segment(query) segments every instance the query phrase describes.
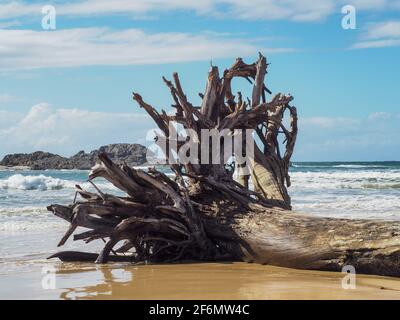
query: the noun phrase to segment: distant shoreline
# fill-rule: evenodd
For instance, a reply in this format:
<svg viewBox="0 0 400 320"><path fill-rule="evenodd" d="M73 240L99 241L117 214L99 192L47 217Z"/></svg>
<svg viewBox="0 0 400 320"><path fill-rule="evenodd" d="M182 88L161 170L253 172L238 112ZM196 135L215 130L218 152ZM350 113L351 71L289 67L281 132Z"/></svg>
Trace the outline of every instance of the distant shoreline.
<svg viewBox="0 0 400 320"><path fill-rule="evenodd" d="M28 166L4 166L0 165L0 170L3 171L9 170L10 171L19 171L30 170L32 169Z"/></svg>
<svg viewBox="0 0 400 320"><path fill-rule="evenodd" d="M81 151L69 158L61 156L57 154L42 151L38 151L31 153L24 153L8 154L0 162L0 170L75 170L90 170L98 161L99 154L104 153L114 162L119 163L125 163L130 166L139 166L145 164L147 161L148 151L145 146L138 144L133 144L121 143L119 144L113 144L102 146L98 149L92 151L88 153Z"/></svg>

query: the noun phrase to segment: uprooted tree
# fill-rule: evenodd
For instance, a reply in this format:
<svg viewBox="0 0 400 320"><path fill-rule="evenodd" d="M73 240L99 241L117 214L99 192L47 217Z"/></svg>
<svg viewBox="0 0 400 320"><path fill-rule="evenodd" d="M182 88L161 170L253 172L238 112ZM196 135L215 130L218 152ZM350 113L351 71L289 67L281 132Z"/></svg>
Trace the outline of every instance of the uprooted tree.
<svg viewBox="0 0 400 320"><path fill-rule="evenodd" d="M291 211L290 198L287 191L290 181L288 172L297 134L297 109L290 105L293 98L289 95L277 94L267 103L266 95L271 93L264 83L268 65L265 57L260 54L259 59L254 64L247 64L240 58L220 76L217 66L211 66L205 91L201 96L201 106L193 106L187 99L177 73L173 74L173 81L162 78L172 94L174 115L168 115L164 110L160 112L144 101L139 94L133 92L133 98L148 114L163 133L167 148L167 155L178 154L183 142L170 143L175 136L168 124L172 121L178 123L186 130L192 130L201 137L200 130L205 129L254 130L257 142L254 146L254 153L247 163L248 172L239 166L227 166L223 160L219 163L174 163L170 165L174 177L152 168L146 171L114 163L104 154L99 155L99 162L91 171L89 179L97 192L90 192L77 185L77 198L71 206L52 205L47 208L56 215L68 221L70 226L58 245L63 245L79 226L89 230L74 235L73 239L88 242L101 238L106 242L100 253L91 253L71 251L60 252L52 256L65 261L95 261L100 264L109 261L126 261L152 263L160 263L186 261L245 261L304 269L341 270L344 265L353 265L358 272L388 275L400 275L400 222L338 219L319 217ZM239 77L246 79L252 84L251 99L242 99L242 93L232 94L232 80ZM92 181L99 177L104 178L125 193L125 197L103 193ZM255 188L249 188L250 178Z"/></svg>

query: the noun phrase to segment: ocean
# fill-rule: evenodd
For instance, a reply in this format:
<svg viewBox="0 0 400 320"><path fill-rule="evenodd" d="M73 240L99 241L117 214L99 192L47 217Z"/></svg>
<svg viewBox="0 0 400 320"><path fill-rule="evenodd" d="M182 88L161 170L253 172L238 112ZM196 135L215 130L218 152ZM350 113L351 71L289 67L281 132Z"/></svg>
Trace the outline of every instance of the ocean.
<svg viewBox="0 0 400 320"><path fill-rule="evenodd" d="M68 223L47 212L46 206L50 204L70 204L74 197L74 186L78 184L87 189L92 189L91 185L87 182L88 171L69 170L23 171L0 170L0 276L18 271L30 270L32 266L37 267L45 263L47 256L59 250L57 244L67 227ZM294 210L321 216L348 218L386 219L400 220L400 162L294 162L290 170L292 185L289 189ZM69 240L63 249L97 250L104 244L94 242L87 245ZM96 185L105 192L117 194L122 193L104 179L97 179Z"/></svg>

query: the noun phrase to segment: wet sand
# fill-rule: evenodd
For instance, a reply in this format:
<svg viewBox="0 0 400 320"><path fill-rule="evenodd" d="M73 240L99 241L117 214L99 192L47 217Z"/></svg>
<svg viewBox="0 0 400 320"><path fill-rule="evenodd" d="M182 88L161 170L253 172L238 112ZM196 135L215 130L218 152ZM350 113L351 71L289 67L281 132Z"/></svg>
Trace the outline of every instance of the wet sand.
<svg viewBox="0 0 400 320"><path fill-rule="evenodd" d="M102 266L90 264L54 263L47 261L39 260L26 266L23 262L18 268L24 268L14 274L1 275L0 298L5 299L19 298L24 299L176 299L180 300L191 299L400 299L400 278L396 278L360 275L356 275L356 289L343 289L341 284L344 274L333 272L307 271L244 263L218 263L167 265L135 266L124 264L111 264ZM43 267L53 267L56 274L56 288L50 289L42 289L43 273Z"/></svg>

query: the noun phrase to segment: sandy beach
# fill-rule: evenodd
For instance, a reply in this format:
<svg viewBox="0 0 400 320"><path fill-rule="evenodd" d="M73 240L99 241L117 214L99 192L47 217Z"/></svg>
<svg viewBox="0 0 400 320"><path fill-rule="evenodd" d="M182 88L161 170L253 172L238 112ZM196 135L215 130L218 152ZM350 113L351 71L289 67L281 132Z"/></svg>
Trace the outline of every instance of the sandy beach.
<svg viewBox="0 0 400 320"><path fill-rule="evenodd" d="M110 264L101 266L90 264L79 264L52 262L40 260L29 264L25 271L2 279L3 284L0 289L0 298L5 299L140 299L171 299L175 300L198 299L359 299L400 299L400 279L395 278L363 275L357 275L356 282L356 289L343 289L341 285L343 274L334 272L308 271L245 263L219 263L135 266L124 264ZM54 289L42 289L43 266L48 267L54 267L56 280ZM14 287L12 291L8 290L10 286ZM25 264L21 262L20 268Z"/></svg>

